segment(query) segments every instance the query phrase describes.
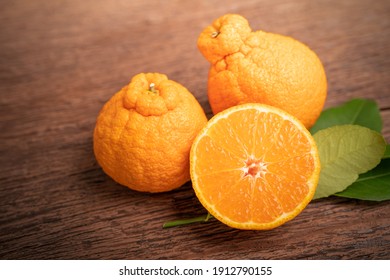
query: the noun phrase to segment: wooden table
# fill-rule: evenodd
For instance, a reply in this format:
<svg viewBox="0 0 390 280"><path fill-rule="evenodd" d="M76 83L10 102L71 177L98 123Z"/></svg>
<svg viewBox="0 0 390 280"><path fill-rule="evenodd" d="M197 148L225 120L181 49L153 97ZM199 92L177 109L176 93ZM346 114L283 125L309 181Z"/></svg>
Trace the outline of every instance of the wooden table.
<svg viewBox="0 0 390 280"><path fill-rule="evenodd" d="M238 13L244 15L254 28L292 36L309 45L321 58L326 69L329 85L326 107L340 104L352 98L373 98L379 104L384 121L383 135L390 143L390 95L389 91L390 51L390 1L321 0L231 1L99 1L95 0L77 1L14 0L2 3L0 14L0 114L1 139L0 152L0 258L5 259L390 259L390 202L367 202L333 197L313 202L295 219L272 231L243 231L232 229L215 220L205 223L162 230L162 222L205 214L189 183L174 192L159 194L138 193L119 185L105 175L95 160L92 147L92 135L97 115L104 103L134 75L141 72L159 72L184 85L194 94L210 118L211 112L207 98L206 87L208 64L196 48L197 38L202 29L224 13Z"/></svg>

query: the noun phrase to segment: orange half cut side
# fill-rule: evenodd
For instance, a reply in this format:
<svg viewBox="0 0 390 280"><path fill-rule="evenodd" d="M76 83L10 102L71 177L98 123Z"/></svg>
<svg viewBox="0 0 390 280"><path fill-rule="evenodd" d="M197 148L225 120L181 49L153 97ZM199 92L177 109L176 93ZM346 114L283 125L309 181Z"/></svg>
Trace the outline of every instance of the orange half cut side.
<svg viewBox="0 0 390 280"><path fill-rule="evenodd" d="M311 135L301 122L289 114L277 108L261 104L245 104L232 107L214 116L197 136L192 146L190 156L190 172L194 190L199 200L206 209L216 218L227 225L235 228L260 230L271 229L281 225L297 216L307 205L311 201L318 183L320 168L320 162L315 142Z"/></svg>

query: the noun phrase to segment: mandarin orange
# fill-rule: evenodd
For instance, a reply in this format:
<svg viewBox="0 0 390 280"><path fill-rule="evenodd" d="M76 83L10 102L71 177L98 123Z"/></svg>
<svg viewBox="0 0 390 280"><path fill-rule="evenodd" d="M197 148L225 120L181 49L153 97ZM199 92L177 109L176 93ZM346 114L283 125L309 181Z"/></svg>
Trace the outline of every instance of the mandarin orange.
<svg viewBox="0 0 390 280"><path fill-rule="evenodd" d="M166 75L155 73L142 73L133 77L130 83L113 96L103 107L97 119L94 135L94 152L97 160L104 172L117 182L134 190L146 192L159 192L168 191L179 187L190 180L189 167L189 153L194 138L207 121L204 111L193 95L184 87L178 83L168 79Z"/></svg>
<svg viewBox="0 0 390 280"><path fill-rule="evenodd" d="M261 104L250 103L231 107L215 115L201 131L193 142L190 155L190 169L193 188L200 202L214 217L229 226L240 229L251 229L260 230L271 229L281 225L297 216L307 205L311 200L315 192L319 177L320 169L320 163L317 148L312 136L299 120L287 113L277 108Z"/></svg>
<svg viewBox="0 0 390 280"><path fill-rule="evenodd" d="M209 26L205 28L198 38L198 48L204 56L211 64L208 80L208 95L210 104L214 114L235 105L254 102L268 104L282 109L295 116L308 128L314 124L323 108L327 93L327 81L323 65L315 52L302 43L290 37L261 31L253 32L245 18L239 15L227 14L217 19Z"/></svg>

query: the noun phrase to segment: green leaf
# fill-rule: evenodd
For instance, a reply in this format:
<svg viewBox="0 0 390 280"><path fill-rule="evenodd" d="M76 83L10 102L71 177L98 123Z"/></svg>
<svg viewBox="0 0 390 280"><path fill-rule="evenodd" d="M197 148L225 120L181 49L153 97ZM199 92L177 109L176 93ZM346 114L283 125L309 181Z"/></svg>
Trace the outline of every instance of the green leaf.
<svg viewBox="0 0 390 280"><path fill-rule="evenodd" d="M327 109L323 111L314 126L310 130L311 133L314 134L318 131L323 129L337 125L354 124L363 126L369 128L378 132L381 132L382 128L382 120L378 106L374 100L364 99L354 99L340 106Z"/></svg>
<svg viewBox="0 0 390 280"><path fill-rule="evenodd" d="M342 191L357 180L359 174L364 173L378 165L383 155L386 148L386 142L381 134L362 126L354 125L343 125L331 127L320 131L313 136L318 148L321 165L321 170L320 177L314 199L326 197Z"/></svg>
<svg viewBox="0 0 390 280"><path fill-rule="evenodd" d="M390 158L390 145L388 144L387 144L385 152L382 158L385 159Z"/></svg>
<svg viewBox="0 0 390 280"><path fill-rule="evenodd" d="M364 200L379 201L390 200L390 158L388 159L383 159L377 167L370 171L359 176L356 182L343 191L334 195L344 197Z"/></svg>

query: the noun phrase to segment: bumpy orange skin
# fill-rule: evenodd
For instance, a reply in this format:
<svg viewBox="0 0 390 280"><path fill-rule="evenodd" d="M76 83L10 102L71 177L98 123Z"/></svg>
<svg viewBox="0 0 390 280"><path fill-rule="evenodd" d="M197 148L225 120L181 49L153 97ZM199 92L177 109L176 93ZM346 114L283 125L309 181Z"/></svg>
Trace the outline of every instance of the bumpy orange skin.
<svg viewBox="0 0 390 280"><path fill-rule="evenodd" d="M296 117L309 129L314 124L323 109L327 93L327 81L323 65L317 55L303 43L289 37L262 31L252 32L246 19L239 15L229 14L217 19L201 33L198 39L198 48L205 57L211 64L208 82L208 95L210 104L214 114L239 104L255 102L271 105L284 110Z"/></svg>
<svg viewBox="0 0 390 280"><path fill-rule="evenodd" d="M183 86L171 80L164 75L156 73L142 73L133 77L130 83L112 97L103 107L97 119L94 135L94 152L97 160L104 172L117 182L134 190L146 192L158 192L169 191L179 187L190 179L189 170L189 154L192 143L198 133L208 121L203 110L193 95ZM154 84L153 90L149 87Z"/></svg>

